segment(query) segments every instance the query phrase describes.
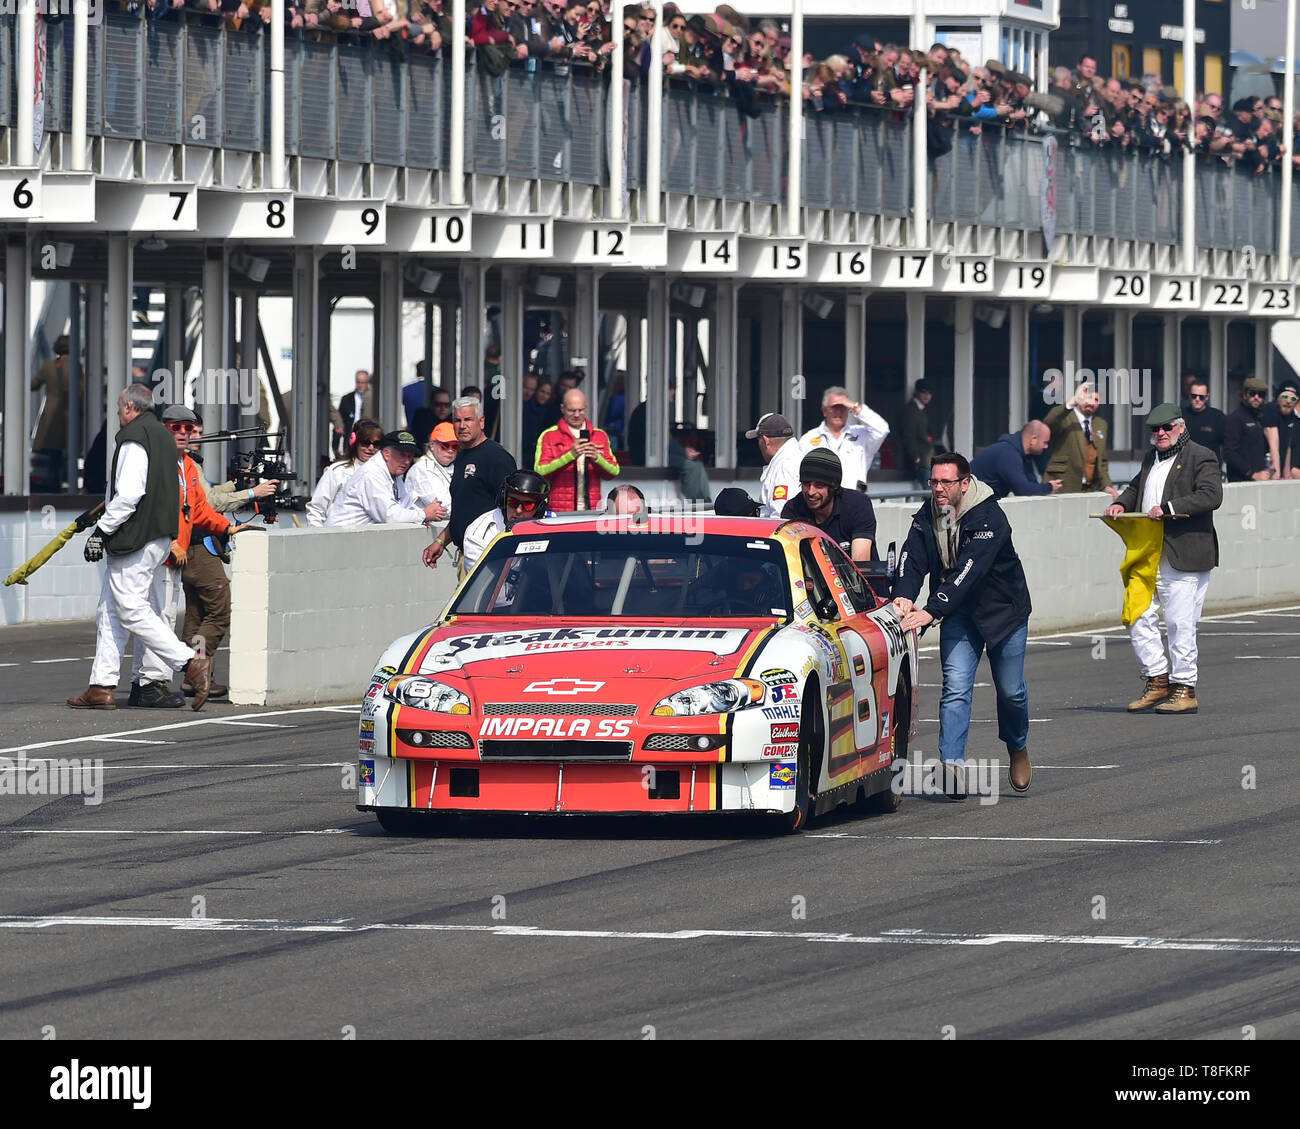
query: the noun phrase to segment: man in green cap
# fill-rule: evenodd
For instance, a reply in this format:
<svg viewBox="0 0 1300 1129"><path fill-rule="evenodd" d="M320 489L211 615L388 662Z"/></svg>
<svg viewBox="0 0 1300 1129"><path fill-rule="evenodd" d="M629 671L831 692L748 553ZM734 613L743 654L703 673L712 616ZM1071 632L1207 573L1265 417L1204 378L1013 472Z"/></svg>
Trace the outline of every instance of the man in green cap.
<svg viewBox="0 0 1300 1129"><path fill-rule="evenodd" d="M1208 587L1210 572L1218 563L1218 545L1212 514L1224 500L1218 459L1211 450L1191 441L1179 407L1168 403L1157 406L1145 420L1154 444L1144 459L1138 475L1105 512L1108 517L1137 512L1163 524L1163 540L1154 596L1148 609L1130 626L1130 637L1145 679L1144 695L1128 705L1129 712L1197 713L1197 628ZM1166 654L1159 622L1162 610L1169 639L1169 658Z"/></svg>

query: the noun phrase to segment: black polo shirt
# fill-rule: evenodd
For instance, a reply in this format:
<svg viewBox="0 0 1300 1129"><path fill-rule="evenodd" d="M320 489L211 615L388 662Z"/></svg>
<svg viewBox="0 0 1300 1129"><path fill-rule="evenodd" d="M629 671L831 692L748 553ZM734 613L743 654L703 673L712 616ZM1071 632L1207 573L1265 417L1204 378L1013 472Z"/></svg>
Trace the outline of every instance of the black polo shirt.
<svg viewBox="0 0 1300 1129"><path fill-rule="evenodd" d="M1199 411L1184 407L1183 416L1191 441L1208 448L1214 452L1217 458L1222 459L1222 448L1226 425L1226 416L1218 409L1208 406Z"/></svg>
<svg viewBox="0 0 1300 1129"><path fill-rule="evenodd" d="M877 522L871 500L867 495L854 491L844 491L834 501L831 512L825 523L817 523L801 491L785 505L780 516L787 520L799 520L817 526L840 545L844 552L851 557L851 547L853 539L868 538L872 543L870 561L880 561L876 541Z"/></svg>
<svg viewBox="0 0 1300 1129"><path fill-rule="evenodd" d="M448 526L450 538L458 547L462 545L465 530L472 521L496 507L498 493L506 476L517 469L515 459L504 447L492 440L486 438L481 444L469 449L461 449L453 465L449 488L452 504Z"/></svg>

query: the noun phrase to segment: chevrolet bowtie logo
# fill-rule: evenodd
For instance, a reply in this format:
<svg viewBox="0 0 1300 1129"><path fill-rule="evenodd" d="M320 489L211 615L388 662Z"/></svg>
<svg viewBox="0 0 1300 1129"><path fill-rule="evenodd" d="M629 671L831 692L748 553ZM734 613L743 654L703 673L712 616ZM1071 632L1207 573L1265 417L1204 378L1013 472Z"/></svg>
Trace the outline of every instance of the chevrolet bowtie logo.
<svg viewBox="0 0 1300 1129"><path fill-rule="evenodd" d="M592 693L597 691L606 684L602 681L587 681L571 678L557 678L542 682L532 682L525 688L524 693L535 692L556 695L573 695L581 693Z"/></svg>

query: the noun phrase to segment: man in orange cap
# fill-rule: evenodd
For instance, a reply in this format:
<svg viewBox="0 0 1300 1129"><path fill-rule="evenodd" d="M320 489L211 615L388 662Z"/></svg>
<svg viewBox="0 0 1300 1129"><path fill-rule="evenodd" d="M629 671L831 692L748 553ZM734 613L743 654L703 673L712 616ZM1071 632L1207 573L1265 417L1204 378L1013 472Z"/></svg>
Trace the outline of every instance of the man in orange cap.
<svg viewBox="0 0 1300 1129"><path fill-rule="evenodd" d="M446 508L449 519L452 507L450 489L452 466L461 448L453 426L449 421L437 423L432 430L425 454L415 461L405 476L408 491L421 506L437 500ZM434 529L435 536L441 529Z"/></svg>

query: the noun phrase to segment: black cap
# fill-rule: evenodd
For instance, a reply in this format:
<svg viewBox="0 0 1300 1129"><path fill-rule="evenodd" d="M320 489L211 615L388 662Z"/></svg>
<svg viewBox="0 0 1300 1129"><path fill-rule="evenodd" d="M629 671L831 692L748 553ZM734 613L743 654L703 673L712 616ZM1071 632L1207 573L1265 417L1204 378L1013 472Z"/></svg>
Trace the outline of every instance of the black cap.
<svg viewBox="0 0 1300 1129"><path fill-rule="evenodd" d="M393 448L416 457L420 456L423 452L412 433L407 431L395 431L385 435L380 448Z"/></svg>
<svg viewBox="0 0 1300 1129"><path fill-rule="evenodd" d="M800 462L799 471L800 482L815 482L837 487L842 484L843 472L841 460L834 452L820 447L808 452Z"/></svg>
<svg viewBox="0 0 1300 1129"><path fill-rule="evenodd" d="M775 413L767 413L760 418L754 428L745 433L746 438L753 439L759 436L770 437L792 437L794 433L792 425L785 416Z"/></svg>
<svg viewBox="0 0 1300 1129"><path fill-rule="evenodd" d="M720 516L755 517L759 515L761 507L747 492L739 488L733 487L723 489L718 495L714 502L714 513Z"/></svg>

